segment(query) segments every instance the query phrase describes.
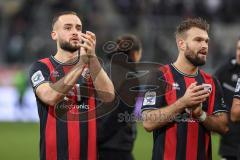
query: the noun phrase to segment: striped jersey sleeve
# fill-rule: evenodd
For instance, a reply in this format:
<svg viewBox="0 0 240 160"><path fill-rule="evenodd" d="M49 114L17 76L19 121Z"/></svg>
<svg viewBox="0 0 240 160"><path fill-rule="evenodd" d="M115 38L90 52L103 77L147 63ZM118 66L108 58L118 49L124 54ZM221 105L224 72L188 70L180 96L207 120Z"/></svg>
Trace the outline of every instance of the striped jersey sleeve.
<svg viewBox="0 0 240 160"><path fill-rule="evenodd" d="M35 91L38 86L46 82L49 82L50 72L47 66L44 64L38 61L39 62L35 62L31 67L29 72L30 82L30 83L34 90Z"/></svg>
<svg viewBox="0 0 240 160"><path fill-rule="evenodd" d="M213 79L215 86L216 89L214 101L214 107L213 114L215 114L219 112L228 112L229 110L229 106L226 105L224 100L223 91L219 81L215 78L213 78Z"/></svg>
<svg viewBox="0 0 240 160"><path fill-rule="evenodd" d="M149 75L148 78L148 84L150 84L148 88L145 88L145 92L146 91L143 98L143 101L141 109L142 112L146 110L148 110L157 109L162 107L164 103L163 103L165 99L164 96L166 92L166 90L169 84L165 81L165 79L163 75L163 72L159 70L158 72L154 72Z"/></svg>

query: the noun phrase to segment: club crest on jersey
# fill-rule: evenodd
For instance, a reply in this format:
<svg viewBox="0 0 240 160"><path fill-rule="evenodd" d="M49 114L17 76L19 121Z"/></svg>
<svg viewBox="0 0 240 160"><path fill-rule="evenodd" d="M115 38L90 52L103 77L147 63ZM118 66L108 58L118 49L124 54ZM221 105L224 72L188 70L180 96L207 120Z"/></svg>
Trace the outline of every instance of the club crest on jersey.
<svg viewBox="0 0 240 160"><path fill-rule="evenodd" d="M155 105L156 103L156 92L152 91L147 91L149 92L146 92L143 103L143 107L145 105Z"/></svg>
<svg viewBox="0 0 240 160"><path fill-rule="evenodd" d="M89 79L90 77L90 72L88 68L84 68L83 73L82 71L82 75L85 79Z"/></svg>
<svg viewBox="0 0 240 160"><path fill-rule="evenodd" d="M60 76L59 72L55 70L55 71L52 72L52 77L56 78L59 77L60 77Z"/></svg>
<svg viewBox="0 0 240 160"><path fill-rule="evenodd" d="M172 88L176 90L180 90L180 87L178 83L174 82L172 85Z"/></svg>
<svg viewBox="0 0 240 160"><path fill-rule="evenodd" d="M45 79L43 76L42 72L40 70L36 72L32 75L31 80L33 84L34 88L36 86L40 83L44 81Z"/></svg>

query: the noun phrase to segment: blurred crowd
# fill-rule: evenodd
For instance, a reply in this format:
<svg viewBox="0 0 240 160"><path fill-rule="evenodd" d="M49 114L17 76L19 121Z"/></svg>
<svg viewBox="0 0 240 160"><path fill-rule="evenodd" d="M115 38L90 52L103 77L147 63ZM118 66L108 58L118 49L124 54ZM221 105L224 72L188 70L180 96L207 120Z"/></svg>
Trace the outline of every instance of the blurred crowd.
<svg viewBox="0 0 240 160"><path fill-rule="evenodd" d="M55 49L50 36L51 28L51 20L55 12L66 10L73 10L80 14L84 25L83 30L91 30L96 33L97 37L99 56L104 58L104 52L101 47L113 37L122 33L133 33L139 36L143 42L145 55L142 60L148 60L166 63L176 57L176 50L174 42L174 25L184 17L203 17L209 21L212 25L211 32L210 53L215 56L214 61L220 61L224 56L230 52L234 42L237 37L235 31L239 23L238 18L240 14L240 2L233 0L194 0L126 0L104 0L100 1L94 0L44 0L40 1L30 0L4 0L0 2L1 15L0 32L1 33L0 44L1 63L6 65L14 63L22 63L27 65L35 60L55 53ZM213 61L210 57L209 68L212 68Z"/></svg>

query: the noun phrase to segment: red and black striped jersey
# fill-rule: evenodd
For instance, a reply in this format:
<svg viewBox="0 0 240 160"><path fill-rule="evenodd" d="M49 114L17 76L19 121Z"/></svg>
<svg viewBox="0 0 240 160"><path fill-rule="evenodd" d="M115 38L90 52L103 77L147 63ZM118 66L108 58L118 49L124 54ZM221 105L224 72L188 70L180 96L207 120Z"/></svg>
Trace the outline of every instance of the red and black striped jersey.
<svg viewBox="0 0 240 160"><path fill-rule="evenodd" d="M211 135L209 131L197 120L193 118L189 112L186 111L176 116L172 121L170 118L168 125L161 128L153 131L154 143L152 160L195 160L197 159L202 160L207 160L211 159ZM215 114L218 112L228 112L228 108L225 104L223 98L222 90L217 80L208 74L199 69L196 75L187 75L178 70L173 64L161 66L158 76L162 80L170 84L171 87L165 87L165 94L158 95L153 91L149 91L145 93L144 101L143 102L142 111L147 110L157 109L168 106L172 104L178 99L183 96L187 88L191 83L196 82L200 84L204 83L211 84L212 88L211 94L205 102L203 102L203 110L209 115Z"/></svg>
<svg viewBox="0 0 240 160"><path fill-rule="evenodd" d="M96 136L95 99L94 88L87 66L83 71L82 75L71 90L67 94L62 102L54 106L50 106L44 103L36 96L38 111L40 119L40 160L96 160L97 158ZM58 61L52 56L51 57L39 60L32 65L30 72L30 77L32 86L35 91L38 86L43 83L50 82L52 83L56 82L65 76L68 72L77 62L70 64L64 64ZM61 92L60 90L55 91Z"/></svg>

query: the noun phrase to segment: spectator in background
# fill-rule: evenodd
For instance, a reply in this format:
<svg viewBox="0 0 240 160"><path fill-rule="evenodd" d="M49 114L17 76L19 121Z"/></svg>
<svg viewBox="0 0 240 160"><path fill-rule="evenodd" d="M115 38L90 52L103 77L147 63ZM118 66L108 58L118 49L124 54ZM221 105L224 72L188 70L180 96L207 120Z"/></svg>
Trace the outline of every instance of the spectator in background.
<svg viewBox="0 0 240 160"><path fill-rule="evenodd" d="M216 73L216 77L218 78L223 89L224 95L224 99L227 105L230 107L232 106L233 97L236 84L239 77L240 67L240 37L237 42L236 49L236 54L234 58L232 58L219 68ZM240 157L237 157L237 153L239 153L240 151L240 122L235 122L237 123L230 122L229 125L229 132L221 137L219 152L220 155L227 160L235 160L240 159Z"/></svg>
<svg viewBox="0 0 240 160"><path fill-rule="evenodd" d="M134 142L136 138L136 122L133 120L128 120L124 119L121 121L119 121L119 114L127 114L131 117L132 113L133 115L134 108L133 106L129 106L120 97L120 101L116 109L108 115L104 117L99 120L99 135L98 140L99 146L99 160L134 160L132 153ZM136 63L140 61L142 53L142 46L140 40L136 36L132 35L123 35L118 38L116 42L118 47L116 51L110 55L112 56L116 53L121 53L126 54L128 58L128 62L134 62ZM135 77L138 75L136 70L131 72L130 76ZM134 102L136 97L132 96L131 98ZM129 48L121 48L125 46L129 46ZM119 93L119 95L124 94L128 94L126 93ZM114 84L114 87L118 86ZM126 66L121 66L124 67Z"/></svg>
<svg viewBox="0 0 240 160"><path fill-rule="evenodd" d="M236 86L234 95L233 100L231 111L231 120L234 122L240 121L240 79L239 77L236 85ZM234 159L234 157L231 159L230 157L229 160L238 160L240 159L240 149L239 145L235 146L237 145L233 146L236 147L236 155Z"/></svg>
<svg viewBox="0 0 240 160"><path fill-rule="evenodd" d="M28 86L26 85L28 85L27 80L27 76L23 68L19 65L15 66L19 68L16 68L16 72L13 79L13 84L15 87L18 93L18 102L17 106L21 108L22 107L24 106L23 101L24 96L25 92L26 91Z"/></svg>
<svg viewBox="0 0 240 160"><path fill-rule="evenodd" d="M140 20L141 16L140 16L142 12L142 1L138 0L114 0L113 3L116 9L125 20L125 24L127 25L128 29L133 29L139 25Z"/></svg>

